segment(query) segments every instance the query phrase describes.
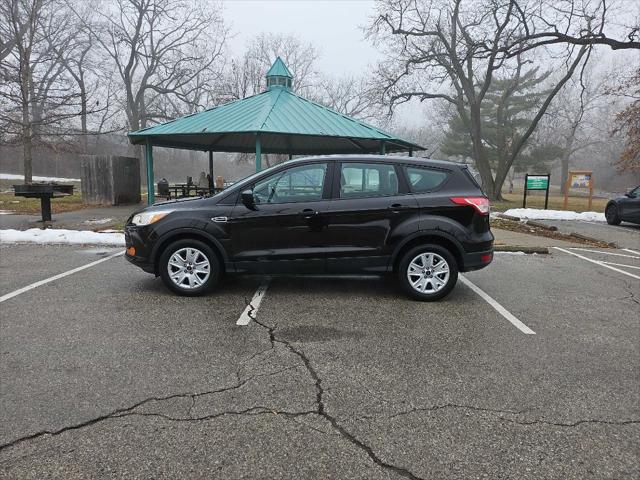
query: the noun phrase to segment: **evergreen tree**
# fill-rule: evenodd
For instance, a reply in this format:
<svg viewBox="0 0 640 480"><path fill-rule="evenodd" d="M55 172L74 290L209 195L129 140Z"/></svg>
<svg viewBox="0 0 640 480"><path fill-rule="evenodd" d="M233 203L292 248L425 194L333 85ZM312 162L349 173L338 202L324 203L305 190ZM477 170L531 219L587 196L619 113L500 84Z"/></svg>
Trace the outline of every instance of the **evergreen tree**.
<svg viewBox="0 0 640 480"><path fill-rule="evenodd" d="M485 155L494 171L513 154L514 148L530 124L540 105L549 92L541 87L551 72L539 73L539 68L533 68L523 73L519 67L511 77L494 79L481 106L482 137L485 148ZM531 137L524 148L518 154L512 168L517 172L545 172L549 164L563 154L561 147L548 143L538 143L535 138ZM473 152L471 139L467 129L459 115L454 115L449 122L449 128L441 146L441 151L447 155L460 155L471 158Z"/></svg>

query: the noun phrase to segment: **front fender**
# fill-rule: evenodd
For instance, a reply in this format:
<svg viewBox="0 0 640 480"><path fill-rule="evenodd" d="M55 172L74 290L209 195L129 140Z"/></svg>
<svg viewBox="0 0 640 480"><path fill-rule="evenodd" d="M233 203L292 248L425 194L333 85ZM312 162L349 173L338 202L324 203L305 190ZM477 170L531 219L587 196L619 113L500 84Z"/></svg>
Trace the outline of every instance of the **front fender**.
<svg viewBox="0 0 640 480"><path fill-rule="evenodd" d="M225 264L229 262L227 253L221 241L215 235L216 233L220 234L220 239L226 236L220 227L208 223L205 228L200 225L181 226L174 228L164 230L158 233L157 237L153 241L153 246L150 257L152 262L155 263L165 245L169 242L182 237L198 237L207 242L215 246L222 258Z"/></svg>

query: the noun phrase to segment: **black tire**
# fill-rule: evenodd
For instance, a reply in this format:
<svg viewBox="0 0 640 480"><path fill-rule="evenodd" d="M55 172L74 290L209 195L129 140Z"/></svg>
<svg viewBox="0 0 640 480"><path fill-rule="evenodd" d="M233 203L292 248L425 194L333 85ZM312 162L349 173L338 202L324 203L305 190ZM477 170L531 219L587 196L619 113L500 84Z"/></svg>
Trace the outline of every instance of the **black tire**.
<svg viewBox="0 0 640 480"><path fill-rule="evenodd" d="M424 244L411 249L402 256L398 265L398 277L402 286L405 291L411 298L422 301L436 301L442 299L450 293L456 284L458 276L458 266L455 258L450 251L445 248L438 245L430 244ZM408 272L409 266L413 260L420 255L432 253L437 255L447 263L449 274L444 285L438 290L434 292L422 292L417 290L411 283L409 279Z"/></svg>
<svg viewBox="0 0 640 480"><path fill-rule="evenodd" d="M617 204L612 203L607 205L605 211L605 217L608 224L613 225L619 225L621 222L621 218L620 220Z"/></svg>
<svg viewBox="0 0 640 480"><path fill-rule="evenodd" d="M221 275L221 265L217 255L210 246L200 241L191 239L182 239L174 242L167 246L160 256L158 267L159 273L163 282L170 290L179 295L186 296L198 296L206 293L212 290L217 285ZM188 287L188 278L184 282L184 287L181 287L170 278L169 267L169 261L173 254L183 249L194 249L200 252L206 259L209 263L209 274L200 286Z"/></svg>

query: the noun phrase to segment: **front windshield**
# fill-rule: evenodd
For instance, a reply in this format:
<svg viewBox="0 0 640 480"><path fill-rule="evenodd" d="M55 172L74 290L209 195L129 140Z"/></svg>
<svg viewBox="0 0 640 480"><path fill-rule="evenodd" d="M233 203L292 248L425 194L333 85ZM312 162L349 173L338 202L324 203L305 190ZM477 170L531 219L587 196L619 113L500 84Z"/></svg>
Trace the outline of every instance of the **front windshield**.
<svg viewBox="0 0 640 480"><path fill-rule="evenodd" d="M253 173L237 181L231 186L219 192L213 196L217 196L221 194L228 194L231 188L235 189L244 185L251 184L253 180L260 176L273 170L283 165L288 162L284 162L272 166L258 172Z"/></svg>

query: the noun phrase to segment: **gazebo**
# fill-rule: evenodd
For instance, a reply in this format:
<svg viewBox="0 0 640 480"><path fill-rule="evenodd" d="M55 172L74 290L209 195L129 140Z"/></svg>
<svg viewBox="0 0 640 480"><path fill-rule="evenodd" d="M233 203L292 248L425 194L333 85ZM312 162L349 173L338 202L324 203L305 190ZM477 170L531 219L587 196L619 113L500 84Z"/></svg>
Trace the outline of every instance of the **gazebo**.
<svg viewBox="0 0 640 480"><path fill-rule="evenodd" d="M270 153L296 155L380 153L408 151L411 156L414 150L425 150L421 146L396 137L377 128L332 110L298 95L292 91L293 76L279 56L266 74L266 90L261 93L127 134L131 144L144 145L147 169L148 203L154 203L153 146L208 151L209 155L209 173L213 179L213 152L235 152L256 153L256 171L261 170L261 155Z"/></svg>

